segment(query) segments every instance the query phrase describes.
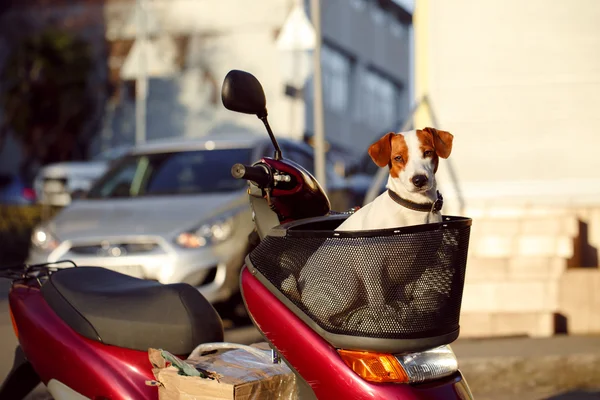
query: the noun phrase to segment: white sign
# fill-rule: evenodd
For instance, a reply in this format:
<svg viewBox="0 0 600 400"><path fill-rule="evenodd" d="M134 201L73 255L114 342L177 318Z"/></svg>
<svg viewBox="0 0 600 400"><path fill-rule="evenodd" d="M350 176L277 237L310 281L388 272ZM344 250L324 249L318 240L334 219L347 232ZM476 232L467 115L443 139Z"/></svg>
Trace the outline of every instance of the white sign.
<svg viewBox="0 0 600 400"><path fill-rule="evenodd" d="M145 74L148 78L171 76L177 72L177 68L175 60L176 54L176 47L174 42L169 36L163 36L157 39L147 39L142 41L136 40L133 45L122 66L120 74L122 79L136 79L141 72L141 67L145 68Z"/></svg>
<svg viewBox="0 0 600 400"><path fill-rule="evenodd" d="M280 50L289 50L293 51L304 50L313 50L315 46L316 38L315 30L304 11L303 7L299 4L297 4L286 20L278 37L276 46Z"/></svg>
<svg viewBox="0 0 600 400"><path fill-rule="evenodd" d="M120 30L118 38L134 38L138 29L140 28L140 22L138 13L142 11L143 15L145 28L144 30L146 35L155 35L161 30L160 25L156 16L149 5L145 4L142 6L137 6L133 7L126 21Z"/></svg>

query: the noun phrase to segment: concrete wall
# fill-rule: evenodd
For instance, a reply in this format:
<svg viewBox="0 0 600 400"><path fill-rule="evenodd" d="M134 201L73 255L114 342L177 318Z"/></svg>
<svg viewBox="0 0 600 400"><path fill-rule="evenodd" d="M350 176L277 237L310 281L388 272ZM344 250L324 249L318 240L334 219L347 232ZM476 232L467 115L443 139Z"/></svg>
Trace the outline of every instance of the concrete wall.
<svg viewBox="0 0 600 400"><path fill-rule="evenodd" d="M534 204L539 201L557 204L597 204L600 200L600 157L595 156L595 150L600 144L599 126L600 118L600 31L597 22L600 17L600 3L594 0L560 1L530 0L455 0L418 0L416 6L415 29L417 61L416 95L429 94L439 128L451 131L457 137L450 161L454 166L467 201L509 199ZM447 198L453 191L446 168L442 166L440 177ZM416 125L429 124L431 120L423 111Z"/></svg>

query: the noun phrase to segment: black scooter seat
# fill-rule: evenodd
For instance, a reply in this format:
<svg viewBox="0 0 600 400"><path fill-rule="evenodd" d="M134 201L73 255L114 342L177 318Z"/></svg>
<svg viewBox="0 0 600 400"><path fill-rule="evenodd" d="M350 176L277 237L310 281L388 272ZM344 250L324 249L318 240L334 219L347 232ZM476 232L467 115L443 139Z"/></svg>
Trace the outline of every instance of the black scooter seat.
<svg viewBox="0 0 600 400"><path fill-rule="evenodd" d="M78 267L60 270L52 274L42 286L41 291L46 301L61 319L82 336L110 345L137 350L146 351L150 348L161 348L178 355L188 355L198 344L223 341L223 326L219 315L208 301L192 286L181 283L164 285L157 282L140 279L99 267Z"/></svg>

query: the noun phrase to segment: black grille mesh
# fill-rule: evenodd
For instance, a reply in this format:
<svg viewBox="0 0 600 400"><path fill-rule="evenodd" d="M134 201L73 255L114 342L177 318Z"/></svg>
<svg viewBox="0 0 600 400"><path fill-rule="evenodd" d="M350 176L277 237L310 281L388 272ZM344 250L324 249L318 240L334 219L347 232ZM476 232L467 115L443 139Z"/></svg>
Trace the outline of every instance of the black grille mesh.
<svg viewBox="0 0 600 400"><path fill-rule="evenodd" d="M322 328L331 333L384 339L411 339L431 337L450 333L458 329L471 223L448 224L443 227L408 233L390 234L391 230L382 230L380 235L364 237L336 237L332 231L330 237L283 237L267 236L249 255L252 265L284 295Z"/></svg>

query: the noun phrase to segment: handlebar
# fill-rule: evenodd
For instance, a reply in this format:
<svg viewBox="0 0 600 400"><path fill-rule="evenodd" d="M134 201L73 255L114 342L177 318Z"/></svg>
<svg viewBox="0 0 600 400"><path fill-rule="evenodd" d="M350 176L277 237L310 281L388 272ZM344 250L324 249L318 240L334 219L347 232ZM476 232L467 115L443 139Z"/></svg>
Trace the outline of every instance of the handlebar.
<svg viewBox="0 0 600 400"><path fill-rule="evenodd" d="M266 167L262 166L250 166L237 163L232 167L231 172L233 177L237 179L244 179L249 180L255 182L258 186L263 188L269 186L271 183L271 175L269 171Z"/></svg>

